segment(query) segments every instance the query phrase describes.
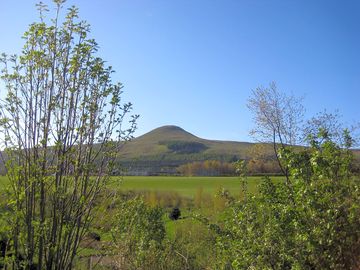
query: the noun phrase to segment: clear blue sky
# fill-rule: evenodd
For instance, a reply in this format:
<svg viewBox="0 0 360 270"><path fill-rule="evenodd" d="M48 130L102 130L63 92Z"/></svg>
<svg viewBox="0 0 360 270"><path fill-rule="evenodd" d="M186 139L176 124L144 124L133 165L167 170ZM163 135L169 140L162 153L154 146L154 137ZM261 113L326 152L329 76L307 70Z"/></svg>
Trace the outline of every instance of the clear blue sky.
<svg viewBox="0 0 360 270"><path fill-rule="evenodd" d="M250 141L248 132L252 125L251 116L246 106L251 90L261 85L266 86L272 81L276 81L280 89L305 97L304 103L309 117L324 109L331 111L338 108L347 124L360 120L360 1L304 0L180 0L68 0L65 6L76 5L80 10L80 17L92 24L92 35L101 47L99 54L117 71L113 79L124 84L125 98L134 103L134 112L141 114L137 136L165 124L178 125L202 138ZM23 42L21 36L31 22L37 19L36 0L0 0L0 52L19 52Z"/></svg>

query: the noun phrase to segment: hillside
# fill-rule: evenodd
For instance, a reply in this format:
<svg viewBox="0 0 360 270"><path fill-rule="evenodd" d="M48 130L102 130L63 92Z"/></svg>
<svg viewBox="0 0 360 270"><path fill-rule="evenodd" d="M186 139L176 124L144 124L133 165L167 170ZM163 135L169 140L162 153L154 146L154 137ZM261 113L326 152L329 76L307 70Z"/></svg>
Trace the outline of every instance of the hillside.
<svg viewBox="0 0 360 270"><path fill-rule="evenodd" d="M250 174L278 173L272 145L268 144L230 141L210 140L200 138L192 134L177 126L168 125L161 127L155 129L124 144L119 153L116 169L113 172L114 175L124 174L129 175L175 175L179 173L178 168L182 165L200 161L213 160L230 163L238 160L247 159L261 159L262 161L258 163L249 163L248 168ZM353 149L355 159L354 166L355 171L360 172L360 149ZM3 162L0 159L0 174L4 176L5 170Z"/></svg>
<svg viewBox="0 0 360 270"><path fill-rule="evenodd" d="M200 138L192 134L177 126L162 126L132 140L124 145L120 154L120 163L125 169L127 174L139 174L143 175L154 174L161 174L176 173L176 168L180 165L191 162L209 160L232 161L247 158L249 149L255 144L243 142L208 140Z"/></svg>
<svg viewBox="0 0 360 270"><path fill-rule="evenodd" d="M137 175L172 175L178 173L178 167L184 164L200 161L213 160L231 162L252 157L251 147L255 145L254 143L202 139L190 133L179 127L170 125L157 128L124 144L121 148L118 158L116 168L112 173L116 175L120 174ZM4 164L0 160L0 174L5 174ZM272 151L270 147L269 152L271 156Z"/></svg>
<svg viewBox="0 0 360 270"><path fill-rule="evenodd" d="M147 175L176 174L178 166L196 161L215 160L229 162L244 159L252 159L260 153L266 159L274 159L272 145L243 142L212 140L200 138L192 134L177 126L168 125L157 128L126 143L121 150L118 162L120 169L113 173L124 173L130 175ZM360 164L360 150L354 148L353 152L356 160L355 164ZM260 170L266 171L266 168L261 167Z"/></svg>
<svg viewBox="0 0 360 270"><path fill-rule="evenodd" d="M248 148L252 145L251 143L243 142L208 140L197 137L181 128L176 126L164 126L155 129L143 135L136 138L129 142L123 147L121 155L122 158L138 158L139 156L144 157L173 154L175 152L168 148L169 144L176 142L181 142L194 143L199 145L201 144L206 147L201 151L201 155L238 155L243 156ZM193 154L197 152L195 149L194 152L190 151L186 154Z"/></svg>

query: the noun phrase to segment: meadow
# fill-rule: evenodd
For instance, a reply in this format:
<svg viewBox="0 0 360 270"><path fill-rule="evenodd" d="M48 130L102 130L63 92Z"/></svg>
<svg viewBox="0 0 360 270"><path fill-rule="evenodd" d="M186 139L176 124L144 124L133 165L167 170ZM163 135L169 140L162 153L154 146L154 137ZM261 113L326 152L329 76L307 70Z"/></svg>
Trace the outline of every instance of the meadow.
<svg viewBox="0 0 360 270"><path fill-rule="evenodd" d="M124 176L120 179L114 176L109 186L111 188L116 188L122 191L130 191L128 190L137 191L176 192L181 196L192 198L201 188L203 193L213 195L219 188L223 188L229 191L234 196L240 195L242 189L241 180L237 177L194 177L172 176ZM256 193L257 187L263 178L259 176L254 176L252 177L248 177L247 186L248 191L252 193ZM281 181L282 177L271 177L275 181Z"/></svg>
<svg viewBox="0 0 360 270"><path fill-rule="evenodd" d="M175 192L184 197L192 198L200 188L204 194L214 194L219 188L223 188L229 191L233 196L237 196L241 193L242 187L239 177L195 177L173 176L121 176L123 177L113 176L110 180L108 187L111 190L117 190L125 192L129 191L142 192L154 191L157 192ZM259 176L251 176L253 177L248 177L247 186L249 192L256 193L257 187L263 178ZM9 183L7 176L0 176L0 191L5 189L5 188ZM281 181L282 177L270 177L276 182Z"/></svg>

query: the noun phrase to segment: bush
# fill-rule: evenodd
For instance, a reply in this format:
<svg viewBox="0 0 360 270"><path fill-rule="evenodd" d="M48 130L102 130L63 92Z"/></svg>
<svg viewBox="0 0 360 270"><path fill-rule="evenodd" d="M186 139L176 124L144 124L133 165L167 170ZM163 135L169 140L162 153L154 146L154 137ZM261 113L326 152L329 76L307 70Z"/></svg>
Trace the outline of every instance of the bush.
<svg viewBox="0 0 360 270"><path fill-rule="evenodd" d="M165 226L163 220L162 221L163 212L161 208L148 206L141 198L136 197L134 198L123 202L119 205L116 217L116 224L113 225L112 233L115 252L119 254L122 260L115 262L120 269L141 269L146 265L159 261L162 242L165 236ZM150 266L144 269L153 269Z"/></svg>
<svg viewBox="0 0 360 270"><path fill-rule="evenodd" d="M232 206L223 228L219 235L217 245L219 253L218 268L245 269L356 269L360 252L360 190L359 183L350 176L350 167L352 156L350 151L337 145L328 138L320 134L319 138L312 139L310 148L295 152L284 148L280 155L290 170L290 183L285 183L274 184L269 178L265 178L260 187L259 194L236 203Z"/></svg>
<svg viewBox="0 0 360 270"><path fill-rule="evenodd" d="M180 218L181 214L180 209L178 207L174 207L169 214L169 218L172 220L178 220Z"/></svg>

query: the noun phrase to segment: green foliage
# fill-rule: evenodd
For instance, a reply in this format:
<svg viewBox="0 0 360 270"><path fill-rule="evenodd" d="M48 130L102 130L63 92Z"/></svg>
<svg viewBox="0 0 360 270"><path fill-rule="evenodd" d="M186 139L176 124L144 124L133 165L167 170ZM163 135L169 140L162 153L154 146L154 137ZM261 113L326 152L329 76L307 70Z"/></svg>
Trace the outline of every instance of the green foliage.
<svg viewBox="0 0 360 270"><path fill-rule="evenodd" d="M216 236L208 227L194 219L184 219L176 223L174 235L170 242L174 246L172 260L181 263L177 268L168 267L164 269L212 269L212 268L216 259L214 246L216 242Z"/></svg>
<svg viewBox="0 0 360 270"><path fill-rule="evenodd" d="M118 267L127 267L130 269L150 269L145 267L146 265L151 264L158 260L160 249L165 236L165 227L162 219L163 211L160 207L149 207L141 198L137 197L123 202L118 207L118 212L115 218L115 223L112 232L115 250L116 253L120 252L121 260L117 261Z"/></svg>
<svg viewBox="0 0 360 270"><path fill-rule="evenodd" d="M122 202L116 208L117 213L114 217L114 223L112 231L113 240L112 247L113 258L115 259L116 269L172 269L176 270L191 269L205 269L211 266L214 259L215 251L213 247L215 243L215 235L204 225L196 220L189 218L185 218L181 219L176 222L172 222L163 216L164 212L158 207L151 207L140 197L136 197ZM172 235L168 232L170 225L173 231ZM165 224L167 225L165 233Z"/></svg>
<svg viewBox="0 0 360 270"><path fill-rule="evenodd" d="M294 152L288 149L281 152L282 162L288 166L291 182L275 184L268 178L264 179L259 189L259 193L256 197L250 196L247 200L236 203L231 207L230 215L226 219L222 232L219 236L217 244L220 256L218 262L217 268L224 269L353 269L357 267L360 245L360 191L357 180L352 179L349 172L352 157L350 151L337 145L322 132L315 138L311 138L311 148L298 152Z"/></svg>
<svg viewBox="0 0 360 270"><path fill-rule="evenodd" d="M24 268L53 269L71 269L79 244L92 220L92 212L96 197L105 185L113 168L115 158L120 148L120 141L130 139L135 129L137 116L127 116L133 105L122 102L122 84L113 83L111 77L113 71L97 54L98 46L94 39L90 38L90 27L86 22L79 19L77 8L71 7L63 18L61 12L65 1L55 0L55 17L46 21L44 14L49 11L43 3L39 5L40 21L31 24L23 37L25 42L20 56L2 54L0 58L1 68L0 77L6 90L6 97L0 101L0 119L1 147L6 149L6 168L11 190L8 200L9 211L12 215L9 221L11 225L11 256L14 269ZM122 129L123 122L129 120L128 129Z"/></svg>

